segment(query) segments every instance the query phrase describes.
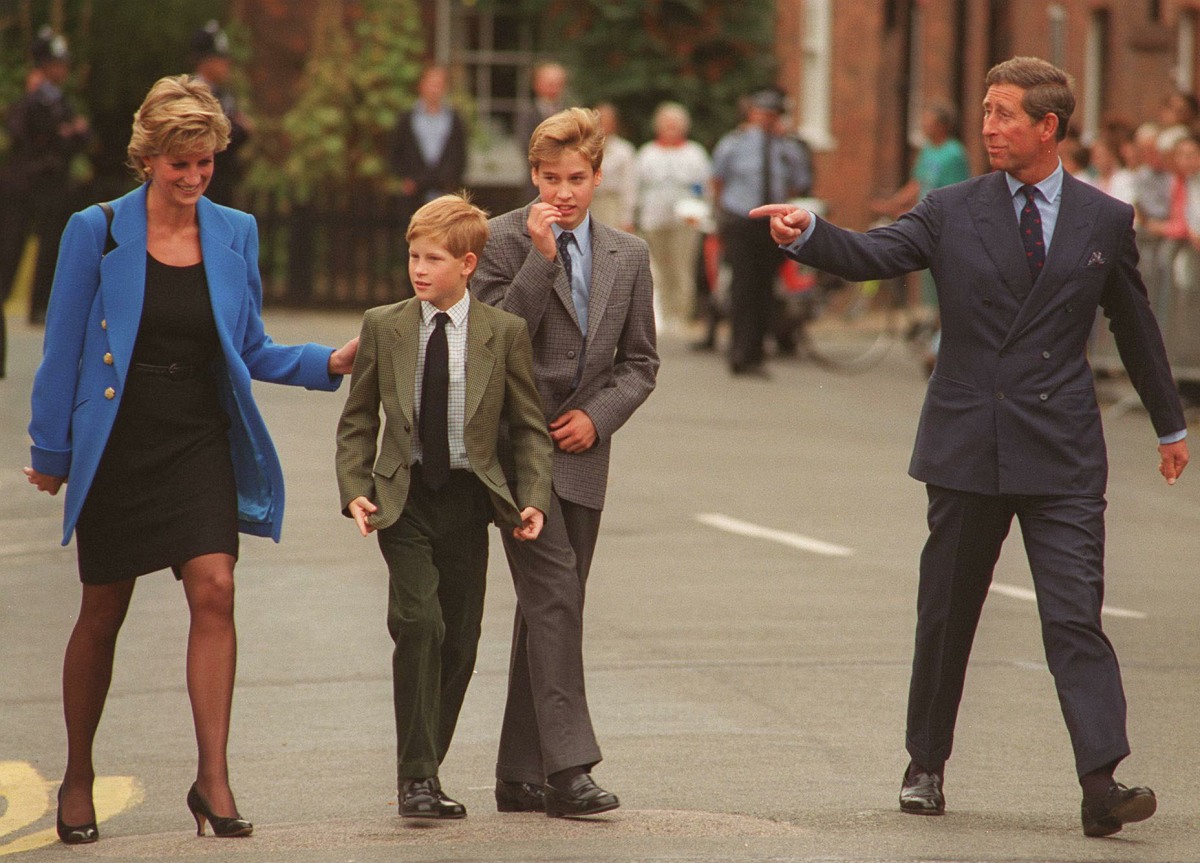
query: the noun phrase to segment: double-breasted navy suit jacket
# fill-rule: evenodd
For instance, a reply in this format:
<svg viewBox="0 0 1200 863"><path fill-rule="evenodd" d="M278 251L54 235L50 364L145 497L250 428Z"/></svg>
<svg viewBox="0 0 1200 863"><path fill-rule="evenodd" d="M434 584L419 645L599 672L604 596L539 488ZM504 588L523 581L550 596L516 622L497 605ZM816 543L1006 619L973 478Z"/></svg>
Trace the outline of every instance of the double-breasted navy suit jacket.
<svg viewBox="0 0 1200 863"><path fill-rule="evenodd" d="M1041 276L1032 283L1005 174L995 172L934 191L893 224L862 233L843 230L819 219L807 241L788 250L796 259L851 280L886 278L929 267L937 285L943 335L935 372L930 378L909 470L914 478L933 485L980 494L1101 495L1107 485L1107 460L1100 415L1085 349L1100 306L1105 311L1124 365L1160 436L1186 428L1161 336L1138 271L1132 208L1064 173L1060 210Z"/></svg>
<svg viewBox="0 0 1200 863"><path fill-rule="evenodd" d="M34 381L30 427L33 469L48 475L68 477L62 543L69 541L115 420L130 367L144 300L147 248L146 185L113 202L111 231L117 247L104 255L109 225L102 210L94 205L72 215L63 235L47 317L43 358ZM214 373L221 402L231 420L229 436L237 485L239 530L279 540L284 506L284 489L281 465L252 394L251 379L336 391L342 379L327 372L331 348L315 344L277 346L263 330L256 222L251 215L200 199L197 210L203 261L221 349Z"/></svg>

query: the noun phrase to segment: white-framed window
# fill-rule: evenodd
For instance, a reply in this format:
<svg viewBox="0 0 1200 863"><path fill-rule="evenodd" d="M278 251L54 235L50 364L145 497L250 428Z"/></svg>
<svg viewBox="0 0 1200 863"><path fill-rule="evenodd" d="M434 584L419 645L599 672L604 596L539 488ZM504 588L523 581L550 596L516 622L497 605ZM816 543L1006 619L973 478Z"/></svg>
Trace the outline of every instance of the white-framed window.
<svg viewBox="0 0 1200 863"><path fill-rule="evenodd" d="M907 109L907 136L910 146L918 149L926 142L921 127L921 121L925 100L923 56L923 17L920 5L914 4L910 10L909 25L908 78Z"/></svg>
<svg viewBox="0 0 1200 863"><path fill-rule="evenodd" d="M1177 32L1177 42L1176 61L1173 77L1175 85L1181 92L1192 92L1195 84L1195 49L1197 26L1197 13L1194 8L1180 11Z"/></svg>
<svg viewBox="0 0 1200 863"><path fill-rule="evenodd" d="M523 149L514 141L513 132L517 116L531 106L530 76L537 59L537 18L524 11L519 0L493 0L485 5L468 0L436 0L435 54L438 61L454 69L456 80L464 87L474 106L472 122L476 127L469 153L466 182L474 184L517 183L527 176Z"/></svg>
<svg viewBox="0 0 1200 863"><path fill-rule="evenodd" d="M1108 10L1096 9L1090 13L1085 48L1083 102L1081 138L1089 146L1100 134L1104 108L1106 57L1108 51L1110 22Z"/></svg>
<svg viewBox="0 0 1200 863"><path fill-rule="evenodd" d="M801 80L797 90L801 95L799 133L813 150L828 151L835 147L831 119L832 59L832 26L833 0L803 0L803 18Z"/></svg>
<svg viewBox="0 0 1200 863"><path fill-rule="evenodd" d="M1050 3L1047 8L1047 12L1049 28L1050 62L1060 68L1064 68L1066 64L1067 32L1068 16L1066 7L1061 3Z"/></svg>

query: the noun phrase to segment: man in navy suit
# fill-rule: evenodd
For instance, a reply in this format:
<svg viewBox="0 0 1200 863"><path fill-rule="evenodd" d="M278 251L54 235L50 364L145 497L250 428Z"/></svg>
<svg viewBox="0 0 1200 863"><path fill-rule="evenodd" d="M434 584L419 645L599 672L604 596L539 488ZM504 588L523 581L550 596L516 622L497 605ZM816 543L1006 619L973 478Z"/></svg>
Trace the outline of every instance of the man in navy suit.
<svg viewBox="0 0 1200 863"><path fill-rule="evenodd" d="M921 558L916 639L905 740L911 760L902 783L899 806L907 813L941 815L945 805L942 785L972 641L997 558L1014 516L1019 519L1038 600L1045 650L1070 736L1083 795L1082 818L1084 834L1103 837L1154 814L1157 799L1149 788L1126 788L1112 778L1117 764L1130 752L1125 732L1126 706L1115 652L1101 628L1107 463L1100 416L1085 346L1099 306L1109 319L1122 360L1159 436L1160 472L1171 485L1188 463L1185 422L1156 323L1138 272L1131 208L1064 173L1056 151L1074 107L1070 76L1042 59L1016 57L989 70L982 132L993 173L934 191L898 222L863 234L839 229L791 205L769 205L750 212L755 217L771 216L772 237L794 258L852 280L886 278L929 267L937 285L944 339L921 415L909 474L927 484L929 537Z"/></svg>

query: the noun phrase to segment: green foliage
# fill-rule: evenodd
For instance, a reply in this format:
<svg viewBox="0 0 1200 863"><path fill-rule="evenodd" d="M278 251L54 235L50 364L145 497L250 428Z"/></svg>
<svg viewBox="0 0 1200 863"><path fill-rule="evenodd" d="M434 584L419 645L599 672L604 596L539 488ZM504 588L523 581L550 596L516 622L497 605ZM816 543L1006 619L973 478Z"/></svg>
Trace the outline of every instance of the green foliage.
<svg viewBox="0 0 1200 863"><path fill-rule="evenodd" d="M543 53L555 52L572 69L571 90L586 104L609 100L618 106L629 136L638 143L652 138L651 120L655 106L666 99L679 102L689 108L693 119L691 136L711 148L718 138L737 124L737 99L754 89L774 83L774 4L773 0L580 0L521 0L522 9L544 20Z"/></svg>
<svg viewBox="0 0 1200 863"><path fill-rule="evenodd" d="M307 201L322 187L370 182L389 183L386 158L387 139L401 112L412 104L425 44L416 0L362 0L351 7L353 15L343 16L341 3L324 2L316 11L315 41L295 103L280 119L260 122L245 185L249 190L274 191L293 201Z"/></svg>
<svg viewBox="0 0 1200 863"><path fill-rule="evenodd" d="M79 110L90 119L95 137L91 158L98 171L116 184L126 175L123 167L133 114L153 82L164 75L185 73L190 70L190 41L193 33L209 19L226 20L229 0L28 0L29 18L17 12L27 4L7 1L0 3L0 92L0 105L7 105L20 96L23 79L30 66L29 47L36 29L52 20L55 5L63 10L63 30L72 52L74 73L69 85Z"/></svg>

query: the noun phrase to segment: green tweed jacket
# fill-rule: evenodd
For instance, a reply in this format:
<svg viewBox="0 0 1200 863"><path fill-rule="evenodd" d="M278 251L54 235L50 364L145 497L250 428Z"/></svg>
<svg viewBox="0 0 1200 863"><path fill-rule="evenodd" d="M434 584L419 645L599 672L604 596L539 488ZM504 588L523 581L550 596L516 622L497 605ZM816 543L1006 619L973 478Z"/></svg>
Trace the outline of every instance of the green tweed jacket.
<svg viewBox="0 0 1200 863"><path fill-rule="evenodd" d="M470 467L490 493L498 525L519 526L521 509L530 505L546 513L550 504L552 445L533 378L531 342L524 319L473 300L469 305L467 322L465 443ZM396 523L408 497L413 438L418 429L414 402L421 302L413 299L371 309L365 313L348 397L338 424L336 466L343 514L349 515L348 504L360 495L378 506L369 523L379 530ZM510 487L496 453L502 420L507 421L516 470L514 487ZM380 436L380 405L386 419Z"/></svg>

